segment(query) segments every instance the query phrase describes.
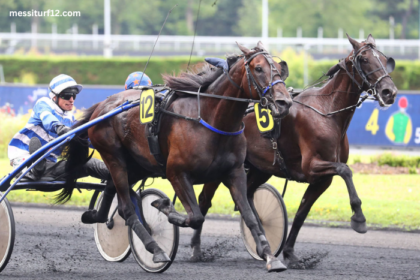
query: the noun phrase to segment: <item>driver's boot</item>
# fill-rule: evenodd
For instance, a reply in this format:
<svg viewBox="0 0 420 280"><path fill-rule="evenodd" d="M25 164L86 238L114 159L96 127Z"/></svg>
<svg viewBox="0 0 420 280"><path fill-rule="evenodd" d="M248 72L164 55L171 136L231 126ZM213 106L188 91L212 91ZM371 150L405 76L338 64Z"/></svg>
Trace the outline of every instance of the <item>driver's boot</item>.
<svg viewBox="0 0 420 280"><path fill-rule="evenodd" d="M44 173L46 168L46 159L43 159L35 166L32 169L26 176L27 177L33 180L39 180ZM42 147L40 140L36 137L32 137L29 143L29 152L31 155L36 151Z"/></svg>

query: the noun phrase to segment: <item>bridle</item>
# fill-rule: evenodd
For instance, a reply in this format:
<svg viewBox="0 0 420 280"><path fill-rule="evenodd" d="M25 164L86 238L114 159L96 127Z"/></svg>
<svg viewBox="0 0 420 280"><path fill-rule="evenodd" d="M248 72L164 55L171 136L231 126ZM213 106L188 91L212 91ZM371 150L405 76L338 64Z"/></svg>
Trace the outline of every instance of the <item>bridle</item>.
<svg viewBox="0 0 420 280"><path fill-rule="evenodd" d="M385 104L381 96L377 92L377 86L380 81L388 77L392 80L391 76L389 74L395 67L395 62L392 57L388 57L378 50L371 44L367 44L359 49L359 50L349 57L348 61L352 62L352 68L355 69L358 74L362 80L361 85L354 77L355 72L353 69L352 74L348 71L346 65L346 61L344 60L338 65L345 70L347 74L357 86L358 86L359 90L363 90L365 85L369 88L366 91L368 95L372 95L382 106L387 107L391 106L393 104ZM379 61L380 67L367 73L364 72L361 66L362 52L364 51L368 51L371 50L374 57ZM374 83L369 83L368 76L378 71L383 71L384 74L377 79ZM385 68L380 58L380 55L384 56L387 60L387 64Z"/></svg>
<svg viewBox="0 0 420 280"><path fill-rule="evenodd" d="M247 59L244 56L244 63L246 71L248 83L249 91L250 96L252 92L251 85L251 81L255 89L258 93L261 101L261 106L266 107L269 101L265 95L269 92L271 96L268 97L274 105L274 101L271 89L274 85L278 83L282 83L286 86L285 82L281 78L281 74L275 66L273 60L271 56L267 51L261 51L254 54ZM259 85L253 75L250 69L249 64L252 60L252 59L261 54L262 54L270 65L271 75L269 85L263 88ZM273 78L278 75L280 79L273 82Z"/></svg>
<svg viewBox="0 0 420 280"><path fill-rule="evenodd" d="M350 78L354 84L356 84L360 91L364 91L364 86L366 85L368 89L366 90L367 94L359 98L359 100L356 104L328 113L324 113L317 109L312 106L306 104L297 100L293 100L294 102L302 105L311 109L324 117L328 117L338 113L358 107L367 99L371 96L375 99L384 107L388 107L393 104L385 104L381 96L377 92L376 88L379 82L388 76L392 80L391 76L389 74L394 70L395 66L395 61L392 57L388 57L378 50L377 50L375 46L371 44L367 44L359 49L358 51L349 56L349 60L343 59L337 64L339 68L343 69ZM362 51L368 51L371 50L374 56L380 62L380 67L376 69L365 74L361 66ZM373 84L368 81L368 76L378 71L382 71L385 73L377 79ZM382 62L381 62L379 54L383 55L387 60L387 64L385 68ZM355 77L355 73L354 68L363 81L360 84ZM347 68L347 62L351 62L353 70L351 74ZM320 83L317 83L306 89L305 90L310 88ZM330 79L333 77L331 75Z"/></svg>

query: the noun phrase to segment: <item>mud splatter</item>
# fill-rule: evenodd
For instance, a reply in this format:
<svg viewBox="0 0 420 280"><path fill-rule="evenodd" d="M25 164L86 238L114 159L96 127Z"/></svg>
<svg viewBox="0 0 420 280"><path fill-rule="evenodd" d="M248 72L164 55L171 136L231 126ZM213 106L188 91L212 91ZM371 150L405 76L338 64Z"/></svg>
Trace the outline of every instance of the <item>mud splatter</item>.
<svg viewBox="0 0 420 280"><path fill-rule="evenodd" d="M231 239L223 239L225 240L216 239L215 243L213 245L206 247L202 248L201 257L201 261L204 262L212 262L218 259L226 257L232 250L237 250L235 243L235 241Z"/></svg>
<svg viewBox="0 0 420 280"><path fill-rule="evenodd" d="M298 262L296 262L288 264L288 268L291 269L304 269L302 270L309 269L314 269L321 260L327 256L329 252L315 252L317 253L312 253L303 257L302 256Z"/></svg>

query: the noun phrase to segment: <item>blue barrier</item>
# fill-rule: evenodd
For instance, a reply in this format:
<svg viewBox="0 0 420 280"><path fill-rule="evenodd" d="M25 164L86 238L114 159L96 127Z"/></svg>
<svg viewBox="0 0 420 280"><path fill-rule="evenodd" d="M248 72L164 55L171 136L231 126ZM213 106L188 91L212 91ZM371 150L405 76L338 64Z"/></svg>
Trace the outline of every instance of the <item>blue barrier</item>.
<svg viewBox="0 0 420 280"><path fill-rule="evenodd" d="M364 102L360 108L357 108L347 132L349 139L350 145L368 146L420 148L420 92L400 92L396 101L393 105L386 110L379 107L378 102L368 100ZM0 86L0 110L13 115L26 114L34 105L37 99L48 95L47 86L23 86L8 85L4 86ZM87 108L113 94L123 91L123 86L117 86L113 87L109 86L104 87L98 86L85 86L82 93L78 96L75 104L77 109Z"/></svg>
<svg viewBox="0 0 420 280"><path fill-rule="evenodd" d="M414 94L415 93L400 92L395 103L386 110L379 107L378 102L369 100L365 101L356 111L347 132L350 145L391 147L401 147L420 148L420 93Z"/></svg>

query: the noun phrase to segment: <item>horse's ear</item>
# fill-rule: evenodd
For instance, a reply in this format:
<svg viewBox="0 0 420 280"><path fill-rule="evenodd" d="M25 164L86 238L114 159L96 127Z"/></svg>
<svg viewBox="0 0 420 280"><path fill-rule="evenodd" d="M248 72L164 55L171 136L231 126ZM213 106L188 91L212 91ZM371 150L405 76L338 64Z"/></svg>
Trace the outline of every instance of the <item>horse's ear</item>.
<svg viewBox="0 0 420 280"><path fill-rule="evenodd" d="M361 46L361 44L359 42L352 38L346 33L347 36L349 40L352 45L354 50L357 51Z"/></svg>
<svg viewBox="0 0 420 280"><path fill-rule="evenodd" d="M266 52L268 52L264 45L260 40L257 45L257 49L258 48L265 51Z"/></svg>
<svg viewBox="0 0 420 280"><path fill-rule="evenodd" d="M281 67L281 78L284 82L286 80L289 75L289 71L287 63L284 61L282 61L279 63Z"/></svg>
<svg viewBox="0 0 420 280"><path fill-rule="evenodd" d="M241 45L237 42L236 43L241 51L242 51L245 56L249 55L252 51L247 48L246 47Z"/></svg>
<svg viewBox="0 0 420 280"><path fill-rule="evenodd" d="M369 37L368 35L366 42L369 44L373 44L371 45L376 46L376 44L375 40L371 34L369 34Z"/></svg>

